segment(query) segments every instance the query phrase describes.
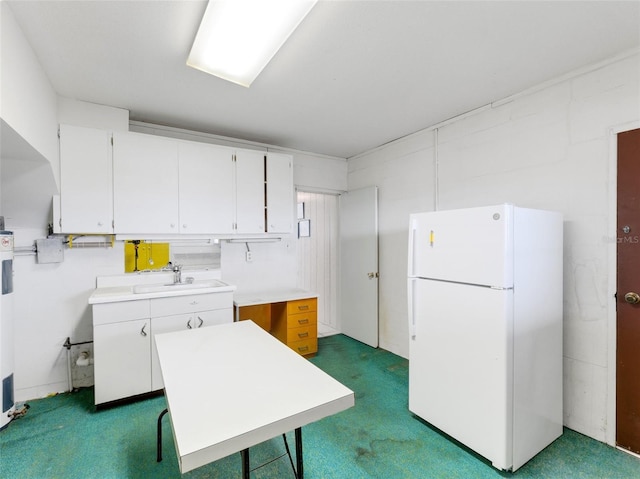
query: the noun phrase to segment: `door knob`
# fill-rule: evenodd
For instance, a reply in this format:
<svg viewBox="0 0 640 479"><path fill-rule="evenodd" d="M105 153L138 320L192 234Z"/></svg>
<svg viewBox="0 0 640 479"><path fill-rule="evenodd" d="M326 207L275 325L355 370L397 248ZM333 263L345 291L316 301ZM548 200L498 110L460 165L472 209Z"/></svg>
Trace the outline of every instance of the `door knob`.
<svg viewBox="0 0 640 479"><path fill-rule="evenodd" d="M632 304L636 304L640 303L640 295L637 293L633 292L629 292L625 294L624 298L627 303Z"/></svg>
<svg viewBox="0 0 640 479"><path fill-rule="evenodd" d="M377 278L379 276L377 272L371 272L367 273L369 279Z"/></svg>

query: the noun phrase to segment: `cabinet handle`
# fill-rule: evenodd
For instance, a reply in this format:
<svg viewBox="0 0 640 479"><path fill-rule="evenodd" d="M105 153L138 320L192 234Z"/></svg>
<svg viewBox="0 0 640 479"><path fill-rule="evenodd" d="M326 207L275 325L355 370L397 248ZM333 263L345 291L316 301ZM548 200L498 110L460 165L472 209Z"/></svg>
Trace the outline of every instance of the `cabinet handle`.
<svg viewBox="0 0 640 479"><path fill-rule="evenodd" d="M309 309L309 305L301 305L297 307L299 308L297 309L302 310L307 310Z"/></svg>
<svg viewBox="0 0 640 479"><path fill-rule="evenodd" d="M300 324L307 324L309 323L309 319L307 318L303 319L299 319L298 322Z"/></svg>
<svg viewBox="0 0 640 479"><path fill-rule="evenodd" d="M197 302L199 301L195 300L191 302L190 301L190 305L196 305L199 303Z"/></svg>
<svg viewBox="0 0 640 479"><path fill-rule="evenodd" d="M191 319L189 319L187 323L187 327L188 329L192 329L191 323Z"/></svg>
<svg viewBox="0 0 640 479"><path fill-rule="evenodd" d="M298 333L299 338L305 338L309 336L309 333L307 332L303 333Z"/></svg>
<svg viewBox="0 0 640 479"><path fill-rule="evenodd" d="M142 328L140 332L141 336L145 337L147 336L147 332L145 331L147 324L145 323Z"/></svg>
<svg viewBox="0 0 640 479"><path fill-rule="evenodd" d="M304 346L302 347L298 347L298 351L302 352L310 350L308 346Z"/></svg>
<svg viewBox="0 0 640 479"><path fill-rule="evenodd" d="M197 327L199 328L202 327L203 323L204 322L202 318L198 316L199 323Z"/></svg>

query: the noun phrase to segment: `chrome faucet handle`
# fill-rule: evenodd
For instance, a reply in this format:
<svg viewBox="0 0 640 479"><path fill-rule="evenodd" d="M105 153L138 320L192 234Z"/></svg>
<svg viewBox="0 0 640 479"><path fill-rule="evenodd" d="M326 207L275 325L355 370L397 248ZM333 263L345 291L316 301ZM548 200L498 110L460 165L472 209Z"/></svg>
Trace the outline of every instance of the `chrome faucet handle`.
<svg viewBox="0 0 640 479"><path fill-rule="evenodd" d="M181 270L182 266L177 264L173 266L174 278L174 283L181 283L182 281L181 274Z"/></svg>

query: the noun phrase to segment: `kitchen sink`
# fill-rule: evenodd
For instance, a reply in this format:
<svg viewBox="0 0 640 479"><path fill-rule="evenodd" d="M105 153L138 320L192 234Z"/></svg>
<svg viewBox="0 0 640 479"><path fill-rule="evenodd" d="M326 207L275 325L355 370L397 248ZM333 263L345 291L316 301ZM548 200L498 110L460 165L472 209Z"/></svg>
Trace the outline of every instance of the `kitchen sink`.
<svg viewBox="0 0 640 479"><path fill-rule="evenodd" d="M228 287L229 285L221 281L213 279L197 281L192 282L176 283L145 284L135 285L132 292L137 294L146 293L165 292L172 291L187 290L207 288L215 288Z"/></svg>

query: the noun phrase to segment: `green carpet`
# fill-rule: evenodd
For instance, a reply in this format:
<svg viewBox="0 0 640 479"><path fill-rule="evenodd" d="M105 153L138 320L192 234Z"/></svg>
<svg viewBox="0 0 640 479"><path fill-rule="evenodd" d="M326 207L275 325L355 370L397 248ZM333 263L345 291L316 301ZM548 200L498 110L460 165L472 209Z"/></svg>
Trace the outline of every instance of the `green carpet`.
<svg viewBox="0 0 640 479"><path fill-rule="evenodd" d="M310 361L356 392L356 406L339 414L303 427L305 479L414 478L566 478L629 479L640 478L640 460L568 429L560 438L515 473L497 472L487 461L441 434L411 414L407 408L408 364L406 360L383 350L370 348L343 335L319 339L319 355ZM156 463L156 418L165 406L164 397L157 397L96 412L93 403L93 388L29 402L30 408L25 417L13 421L0 435L0 477L4 479L143 478L180 478L169 422L165 419L163 430L164 461ZM184 475L185 479L224 478L240 478L240 454L235 454ZM278 438L251 448L252 468L284 452L282 439ZM288 458L282 458L253 472L252 478L293 478ZM291 433L288 441L292 449L294 441ZM193 407L208 407L194 402ZM256 408L261 403L256 397Z"/></svg>

